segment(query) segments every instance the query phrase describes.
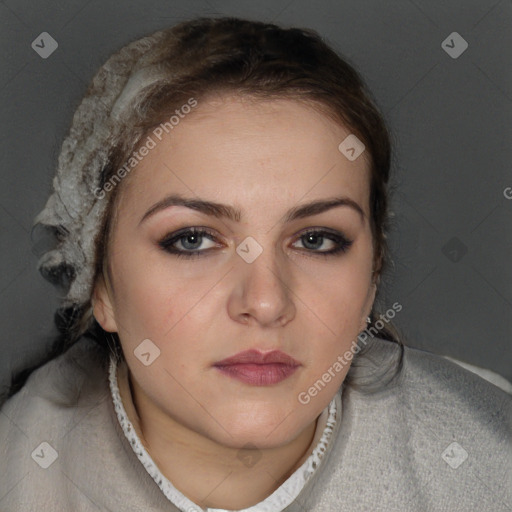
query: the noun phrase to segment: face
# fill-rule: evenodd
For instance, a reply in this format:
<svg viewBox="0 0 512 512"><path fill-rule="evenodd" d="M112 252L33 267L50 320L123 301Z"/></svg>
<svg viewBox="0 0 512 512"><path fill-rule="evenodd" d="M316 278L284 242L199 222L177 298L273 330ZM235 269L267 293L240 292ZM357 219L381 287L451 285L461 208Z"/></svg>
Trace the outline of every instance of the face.
<svg viewBox="0 0 512 512"><path fill-rule="evenodd" d="M111 287L96 285L94 314L104 329L118 332L137 396L166 418L221 445L238 448L250 443L260 447L277 447L294 439L320 415L340 386L351 364L336 364L364 327L376 293L372 278L373 249L369 217L369 167L366 153L350 162L337 147L351 132L301 103L291 100L253 100L227 96L203 102L160 140L153 135L156 144L121 184L122 190L107 256ZM215 364L248 350L258 351L261 361L244 360L222 365ZM275 351L274 363L264 355L277 350L293 359L284 362ZM195 203L176 205L178 197ZM307 391L321 379L315 394ZM305 206L318 202L319 206L303 210ZM202 200L224 207L203 205Z"/></svg>

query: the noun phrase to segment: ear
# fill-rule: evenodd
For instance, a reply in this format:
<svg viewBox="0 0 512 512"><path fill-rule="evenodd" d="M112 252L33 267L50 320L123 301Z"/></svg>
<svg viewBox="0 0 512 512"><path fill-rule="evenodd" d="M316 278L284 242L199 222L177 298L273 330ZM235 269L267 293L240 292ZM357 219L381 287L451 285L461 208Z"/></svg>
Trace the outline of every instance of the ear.
<svg viewBox="0 0 512 512"><path fill-rule="evenodd" d="M364 313L361 322L360 327L360 331L364 331L367 327L367 318L370 314L372 309L376 294L377 290L377 284L373 279L368 292L367 300L365 306L363 313Z"/></svg>
<svg viewBox="0 0 512 512"><path fill-rule="evenodd" d="M94 287L93 295L92 299L93 311L94 316L103 329L108 332L117 332L118 330L113 308L113 302L109 293L104 277L100 276Z"/></svg>

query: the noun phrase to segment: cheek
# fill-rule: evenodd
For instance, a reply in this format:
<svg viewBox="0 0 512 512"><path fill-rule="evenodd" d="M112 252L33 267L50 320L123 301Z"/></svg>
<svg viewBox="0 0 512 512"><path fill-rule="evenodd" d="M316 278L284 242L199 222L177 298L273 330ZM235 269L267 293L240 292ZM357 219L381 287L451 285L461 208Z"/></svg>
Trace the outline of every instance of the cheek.
<svg viewBox="0 0 512 512"><path fill-rule="evenodd" d="M371 287L371 273L372 263L370 253L365 250L346 254L337 260L328 263L306 262L299 262L300 269L297 279L300 284L297 290L297 297L312 314L316 313L318 319L322 319L328 332L328 337L334 341L345 337L346 333L353 334L354 328L358 328L370 297Z"/></svg>
<svg viewBox="0 0 512 512"><path fill-rule="evenodd" d="M332 273L319 289L311 302L315 305L309 329L304 329L303 333L309 333L310 343L306 368L297 397L298 403L319 412L324 408L344 380L350 368L357 346L357 342L369 297L370 281L366 272L344 272ZM317 329L312 329L313 325L321 326Z"/></svg>
<svg viewBox="0 0 512 512"><path fill-rule="evenodd" d="M355 253L350 257L342 258L328 269L319 265L316 271L314 281L309 277L313 274L304 269L302 298L305 305L304 312L310 318L308 331L312 348L308 355L308 364L307 381L302 391L306 391L320 379L321 390L325 389L318 398L321 407L323 400L341 384L349 369L359 333L371 300L371 257L364 253ZM308 396L313 400L319 390L314 388Z"/></svg>
<svg viewBox="0 0 512 512"><path fill-rule="evenodd" d="M131 344L136 344L146 338L153 339L161 345L167 339L175 338L177 333L187 328L194 336L198 323L197 313L203 310L202 303L212 303L204 299L206 295L215 295L214 287L219 279L219 273L199 264L189 265L178 263L158 249L146 249L144 251L135 249L122 258L118 257L112 259L112 266L115 270L115 312L121 334ZM205 318L205 323L210 320Z"/></svg>

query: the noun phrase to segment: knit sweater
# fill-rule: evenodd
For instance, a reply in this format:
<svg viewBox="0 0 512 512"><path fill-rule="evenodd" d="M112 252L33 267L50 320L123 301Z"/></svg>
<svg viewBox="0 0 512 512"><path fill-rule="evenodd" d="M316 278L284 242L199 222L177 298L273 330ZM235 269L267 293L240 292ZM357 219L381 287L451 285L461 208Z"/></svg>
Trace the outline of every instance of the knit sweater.
<svg viewBox="0 0 512 512"><path fill-rule="evenodd" d="M406 347L401 371L398 377L371 392L345 383L319 418L313 444L301 466L270 496L246 510L252 512L266 512L445 511L512 512L512 397L497 387L454 363L429 352ZM204 510L183 496L162 474L138 440L137 429L129 421L125 411L132 407L131 397L126 395L126 368L116 366L94 342L84 338L62 355L33 372L24 387L5 404L0 412L0 511L82 512L97 511L173 511L192 512ZM396 344L374 337L369 354L359 356L368 362L352 369L361 374L389 359L396 351Z"/></svg>

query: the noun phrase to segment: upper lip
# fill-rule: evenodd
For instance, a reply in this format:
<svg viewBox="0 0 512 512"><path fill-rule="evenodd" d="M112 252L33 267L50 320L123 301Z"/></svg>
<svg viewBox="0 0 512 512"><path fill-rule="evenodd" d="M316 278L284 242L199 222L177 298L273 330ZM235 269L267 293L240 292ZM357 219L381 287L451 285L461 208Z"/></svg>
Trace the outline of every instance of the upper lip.
<svg viewBox="0 0 512 512"><path fill-rule="evenodd" d="M214 363L214 366L226 366L240 364L262 364L260 365L269 364L284 364L290 366L300 366L299 362L287 354L279 350L275 350L268 352L263 352L253 349L238 353L230 357Z"/></svg>

